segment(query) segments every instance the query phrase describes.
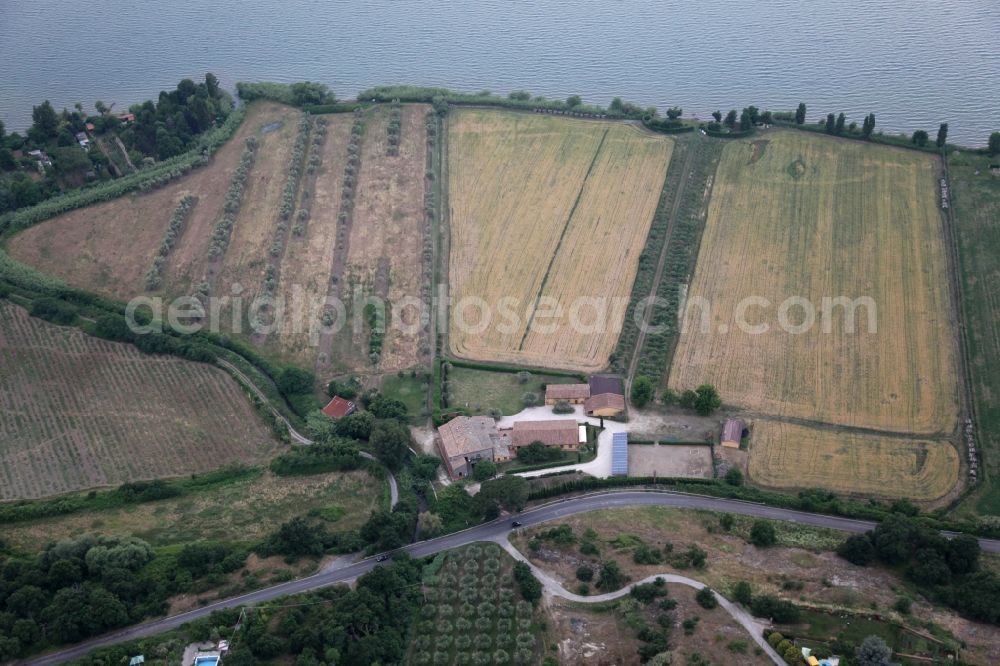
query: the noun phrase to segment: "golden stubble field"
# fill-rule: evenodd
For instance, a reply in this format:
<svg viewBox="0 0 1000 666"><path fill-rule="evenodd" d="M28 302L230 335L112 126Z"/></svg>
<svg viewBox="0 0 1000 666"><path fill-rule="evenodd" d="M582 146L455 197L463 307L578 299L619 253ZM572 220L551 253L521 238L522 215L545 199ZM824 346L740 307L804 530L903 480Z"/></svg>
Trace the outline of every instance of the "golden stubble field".
<svg viewBox="0 0 1000 666"><path fill-rule="evenodd" d="M749 474L755 482L769 487L786 488L817 487L840 493L858 493L867 496L904 497L920 501L935 501L946 495L954 486L959 474L958 452L950 442L938 440L891 437L826 430L761 419L755 422L749 461Z"/></svg>
<svg viewBox="0 0 1000 666"><path fill-rule="evenodd" d="M0 500L40 497L134 480L183 475L216 469L229 464L265 461L279 446L262 420L255 413L236 383L219 368L172 357L144 355L133 346L96 339L74 329L59 327L29 316L23 309L0 300Z"/></svg>
<svg viewBox="0 0 1000 666"><path fill-rule="evenodd" d="M627 125L492 110L462 109L449 116L448 158L451 247L449 279L453 304L469 298L482 299L493 312L493 321L486 327L476 307L452 308L449 331L451 351L462 357L584 370L603 369L617 341L638 262L658 202L674 142ZM582 327L571 327L571 306L577 297L607 299L603 326L594 326L596 311L591 304L575 310ZM561 307L561 316L546 316ZM509 297L507 309L500 300Z"/></svg>
<svg viewBox="0 0 1000 666"><path fill-rule="evenodd" d="M707 310L696 304L688 313L667 381L676 390L714 383L725 402L759 415L751 442L748 473L755 482L772 487L817 487L839 492L904 497L927 501L942 498L959 480L959 462L955 447L946 440L955 433L959 407L956 351L942 221L937 207L936 164L931 157L919 153L790 132L775 132L758 141L729 143L719 166L695 275L688 291L689 299L704 299ZM806 310L799 304L786 310L788 328L782 326L782 305L790 298L802 299L815 309L815 324L797 331ZM823 298L870 299L856 310L852 327L843 307L824 307ZM767 414L806 421L796 426L768 421ZM878 431L911 434L909 440L878 436ZM768 325L764 333L741 330L740 321L749 326ZM823 424L857 428L849 432Z"/></svg>

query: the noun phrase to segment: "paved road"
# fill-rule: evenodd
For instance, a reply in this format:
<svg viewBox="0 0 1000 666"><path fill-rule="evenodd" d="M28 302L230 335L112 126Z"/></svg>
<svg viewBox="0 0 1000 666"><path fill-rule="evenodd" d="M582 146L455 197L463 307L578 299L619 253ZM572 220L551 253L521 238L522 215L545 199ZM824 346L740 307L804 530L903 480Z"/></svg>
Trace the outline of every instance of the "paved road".
<svg viewBox="0 0 1000 666"><path fill-rule="evenodd" d="M871 529L875 523L860 520L795 511L735 500L660 491L620 491L596 493L553 502L521 513L517 518L525 527L589 511L607 508L656 505L717 511L781 520L857 533ZM81 657L94 648L151 635L174 629L185 623L205 616L215 610L257 604L282 596L305 592L352 580L374 568L376 564L372 557L353 564L216 602L185 613L136 625L23 663L44 665L55 664ZM510 519L506 518L434 539L413 544L401 549L414 557L423 557L478 541L497 541L510 531ZM983 551L1000 553L1000 540L979 539Z"/></svg>

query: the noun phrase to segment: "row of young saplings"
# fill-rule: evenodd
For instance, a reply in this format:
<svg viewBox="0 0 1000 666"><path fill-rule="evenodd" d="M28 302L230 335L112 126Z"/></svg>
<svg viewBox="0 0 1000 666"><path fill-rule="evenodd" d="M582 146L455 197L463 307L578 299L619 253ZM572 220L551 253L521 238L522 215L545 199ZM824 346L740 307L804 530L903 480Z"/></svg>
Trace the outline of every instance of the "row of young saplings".
<svg viewBox="0 0 1000 666"><path fill-rule="evenodd" d="M281 203L278 209L278 224L274 232L274 240L271 244L270 254L273 258L280 256L285 244L285 235L288 231L288 222L295 211L295 198L299 191L299 180L302 176L302 170L304 165L310 126L309 117L304 115L299 121L299 130L295 137L295 142L292 146L292 156L288 164L288 176L285 180L285 186L281 193ZM303 209L300 213L304 212L307 219L310 214Z"/></svg>
<svg viewBox="0 0 1000 666"><path fill-rule="evenodd" d="M210 241L208 255L210 260L214 260L222 256L227 248L237 216L242 203L250 173L254 163L259 143L256 137L248 137L237 167L233 174L224 199L223 212L213 229ZM205 306L210 292L210 285L206 274L205 279L195 287L192 295Z"/></svg>
<svg viewBox="0 0 1000 666"><path fill-rule="evenodd" d="M354 110L354 119L351 129L351 136L347 149L347 156L341 190L341 201L337 217L337 233L335 247L335 252L346 260L346 251L347 231L354 204L355 186L360 166L360 156L361 142L364 131L364 110L360 108ZM322 319L324 326L331 326L335 320L335 316L332 310L328 308L323 311ZM334 272L330 278L331 285L336 285L340 277Z"/></svg>
<svg viewBox="0 0 1000 666"><path fill-rule="evenodd" d="M387 126L387 156L398 156L399 152L401 125L401 106L399 100L397 99L392 102L390 109L389 120Z"/></svg>
<svg viewBox="0 0 1000 666"><path fill-rule="evenodd" d="M145 288L150 291L159 288L162 282L162 273L167 257L173 248L182 230L183 225L194 205L196 199L191 195L185 195L179 202L170 219L167 229L152 263L145 276Z"/></svg>
<svg viewBox="0 0 1000 666"><path fill-rule="evenodd" d="M436 113L429 110L425 116L426 140L425 202L424 210L425 214L423 233L423 247L422 254L423 278L421 282L421 295L424 302L430 302L432 296L434 247L433 242L433 228L436 212L436 200L434 192L433 183L436 177L433 168L433 151L437 143L438 117ZM426 355L430 353L429 334L430 321L424 324L425 339L421 344L420 353Z"/></svg>

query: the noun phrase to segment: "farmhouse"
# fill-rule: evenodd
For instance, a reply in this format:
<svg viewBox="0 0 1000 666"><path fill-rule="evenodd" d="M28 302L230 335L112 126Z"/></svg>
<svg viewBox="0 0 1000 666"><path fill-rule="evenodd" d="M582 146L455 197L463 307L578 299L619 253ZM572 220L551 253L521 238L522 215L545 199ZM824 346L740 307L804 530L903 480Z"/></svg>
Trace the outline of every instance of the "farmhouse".
<svg viewBox="0 0 1000 666"><path fill-rule="evenodd" d="M495 422L491 417L481 416L470 417L458 416L439 428L439 451L451 478L456 479L468 476L474 464L480 460L490 460L496 462L503 462L510 459L510 436L506 433L501 433L497 430Z"/></svg>
<svg viewBox="0 0 1000 666"><path fill-rule="evenodd" d="M515 422L512 429L510 429L512 445L515 449L529 445L537 441L547 446L556 447L566 450L576 450L581 443L580 433L577 422L573 419L557 419L542 421L523 421Z"/></svg>
<svg viewBox="0 0 1000 666"><path fill-rule="evenodd" d="M584 408L586 415L594 417L612 417L620 415L625 409L624 397L620 394L612 393L602 393L587 398L584 403Z"/></svg>
<svg viewBox="0 0 1000 666"><path fill-rule="evenodd" d="M563 401L572 404L582 404L586 399L590 397L590 384L549 384L546 388L545 403L552 406L558 402Z"/></svg>
<svg viewBox="0 0 1000 666"><path fill-rule="evenodd" d="M721 445L730 448L740 448L740 444L742 439L742 435L745 425L743 421L738 419L727 419L723 427L721 439Z"/></svg>
<svg viewBox="0 0 1000 666"><path fill-rule="evenodd" d="M357 408L355 403L339 396L335 396L321 411L325 416L336 419L344 417L355 412Z"/></svg>

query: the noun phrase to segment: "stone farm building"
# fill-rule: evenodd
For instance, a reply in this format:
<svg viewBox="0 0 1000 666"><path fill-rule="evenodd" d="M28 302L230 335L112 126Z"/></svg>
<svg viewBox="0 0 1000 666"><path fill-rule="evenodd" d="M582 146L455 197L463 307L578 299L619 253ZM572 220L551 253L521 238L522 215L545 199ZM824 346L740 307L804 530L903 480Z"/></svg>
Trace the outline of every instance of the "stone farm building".
<svg viewBox="0 0 1000 666"><path fill-rule="evenodd" d="M511 445L516 449L538 442L548 446L573 451L577 450L581 443L579 427L575 419L555 419L557 420L534 421L523 421L515 422L511 428L501 432L510 433Z"/></svg>
<svg viewBox="0 0 1000 666"><path fill-rule="evenodd" d="M550 384L546 386L545 400L545 404L549 405L553 405L559 402L566 402L570 404L582 404L586 399L590 397L590 384Z"/></svg>
<svg viewBox="0 0 1000 666"><path fill-rule="evenodd" d="M587 398L584 403L584 410L587 415L593 417L612 417L620 415L625 409L625 403L623 395L615 393L601 393Z"/></svg>
<svg viewBox="0 0 1000 666"><path fill-rule="evenodd" d="M506 432L498 432L494 418L486 416L477 416L471 417L459 416L438 428L439 437L438 441L439 449L449 475L453 479L463 478L470 474L475 463L481 460L490 460L496 462L504 462L510 459L510 435Z"/></svg>

